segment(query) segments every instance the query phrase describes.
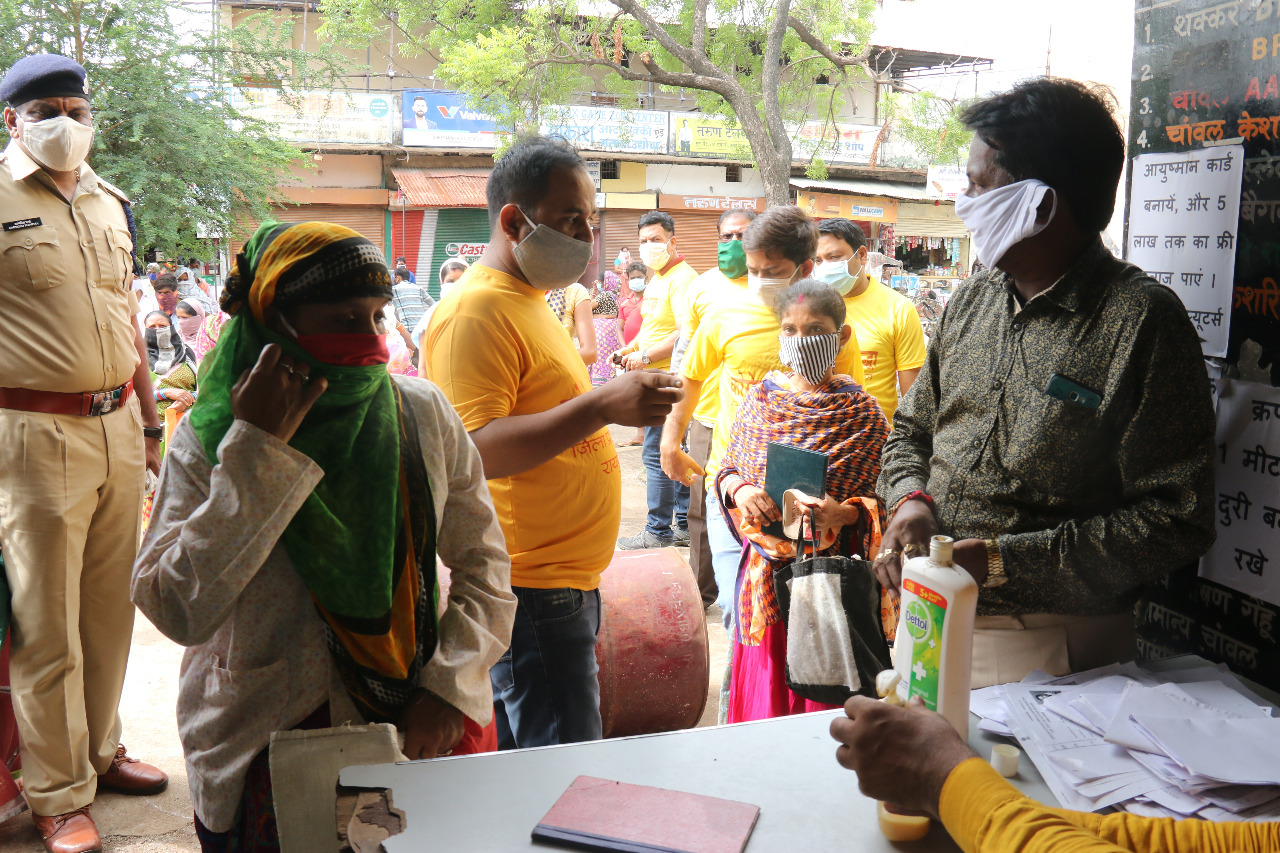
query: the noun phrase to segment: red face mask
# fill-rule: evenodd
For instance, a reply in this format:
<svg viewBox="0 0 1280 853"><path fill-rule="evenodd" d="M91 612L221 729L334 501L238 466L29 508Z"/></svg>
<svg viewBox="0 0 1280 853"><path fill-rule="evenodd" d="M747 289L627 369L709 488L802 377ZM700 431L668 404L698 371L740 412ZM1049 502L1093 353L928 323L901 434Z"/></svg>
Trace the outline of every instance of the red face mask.
<svg viewBox="0 0 1280 853"><path fill-rule="evenodd" d="M378 334L348 333L330 333L332 334L297 335L297 343L320 362L338 366L367 366L388 363L390 357L386 336Z"/></svg>
<svg viewBox="0 0 1280 853"><path fill-rule="evenodd" d="M156 299L159 306L165 313L171 316L175 313L179 300L178 294L170 292L171 293L160 293L156 294Z"/></svg>

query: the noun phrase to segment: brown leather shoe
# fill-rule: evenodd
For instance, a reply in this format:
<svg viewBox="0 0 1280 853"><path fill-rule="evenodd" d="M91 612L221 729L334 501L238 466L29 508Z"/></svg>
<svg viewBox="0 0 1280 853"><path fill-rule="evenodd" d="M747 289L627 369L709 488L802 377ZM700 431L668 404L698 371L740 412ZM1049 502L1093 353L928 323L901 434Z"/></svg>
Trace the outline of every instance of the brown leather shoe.
<svg viewBox="0 0 1280 853"><path fill-rule="evenodd" d="M57 816L47 817L33 814L34 823L44 842L45 848L50 853L100 853L102 846L99 833L87 807Z"/></svg>
<svg viewBox="0 0 1280 853"><path fill-rule="evenodd" d="M158 768L126 756L126 747L122 744L118 746L110 768L98 777L98 789L132 795L150 795L162 792L167 786L168 776Z"/></svg>

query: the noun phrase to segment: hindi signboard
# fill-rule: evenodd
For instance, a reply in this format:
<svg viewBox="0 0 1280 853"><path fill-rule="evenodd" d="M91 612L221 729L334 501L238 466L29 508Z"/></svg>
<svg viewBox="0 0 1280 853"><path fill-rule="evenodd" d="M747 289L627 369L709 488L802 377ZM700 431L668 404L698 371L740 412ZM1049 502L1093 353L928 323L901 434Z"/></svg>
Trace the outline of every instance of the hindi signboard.
<svg viewBox="0 0 1280 853"><path fill-rule="evenodd" d="M750 145L743 131L730 119L696 113L671 112L669 121L671 145L671 153L678 156L712 159L749 161L753 159Z"/></svg>
<svg viewBox="0 0 1280 853"><path fill-rule="evenodd" d="M539 126L543 135L563 137L580 150L651 154L668 154L668 113L664 111L636 110L582 106L556 106L544 109Z"/></svg>
<svg viewBox="0 0 1280 853"><path fill-rule="evenodd" d="M819 121L805 121L798 126L788 125L792 138L794 159L806 160L815 156L828 163L863 165L870 163L870 153L881 128L876 125L860 125Z"/></svg>
<svg viewBox="0 0 1280 853"><path fill-rule="evenodd" d="M308 90L286 93L274 89L233 87L230 94L232 106L241 113L268 123L275 128L282 139L293 142L363 143L390 144L392 140L392 95L328 90Z"/></svg>
<svg viewBox="0 0 1280 853"><path fill-rule="evenodd" d="M1214 544L1201 560L1199 576L1280 606L1280 389L1246 381L1222 379L1216 381L1219 389L1215 497L1217 535Z"/></svg>
<svg viewBox="0 0 1280 853"><path fill-rule="evenodd" d="M1133 160L1126 258L1178 294L1200 336L1204 355L1221 357L1227 354L1231 316L1238 219L1242 215L1240 189L1245 154L1240 146L1224 146L1166 154L1143 154Z"/></svg>

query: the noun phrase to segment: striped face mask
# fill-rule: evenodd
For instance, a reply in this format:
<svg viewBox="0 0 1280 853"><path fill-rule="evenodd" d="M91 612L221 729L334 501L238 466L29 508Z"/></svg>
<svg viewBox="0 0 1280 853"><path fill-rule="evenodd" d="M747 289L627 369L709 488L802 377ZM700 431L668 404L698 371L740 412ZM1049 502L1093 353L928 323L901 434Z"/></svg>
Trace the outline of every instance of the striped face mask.
<svg viewBox="0 0 1280 853"><path fill-rule="evenodd" d="M802 336L780 336L780 359L782 363L803 377L812 385L819 385L834 364L840 347L839 333Z"/></svg>

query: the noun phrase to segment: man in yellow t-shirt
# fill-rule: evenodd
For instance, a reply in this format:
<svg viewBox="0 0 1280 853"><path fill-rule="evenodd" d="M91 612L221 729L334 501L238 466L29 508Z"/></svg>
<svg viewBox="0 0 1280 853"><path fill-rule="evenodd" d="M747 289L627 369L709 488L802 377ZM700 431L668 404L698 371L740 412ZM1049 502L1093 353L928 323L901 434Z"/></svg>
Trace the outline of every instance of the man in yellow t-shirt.
<svg viewBox="0 0 1280 853"><path fill-rule="evenodd" d="M670 357L679 336L672 302L683 300L683 290L698 276L685 261L676 246L674 219L663 211L650 211L640 218L638 226L639 256L653 274L644 291L641 308L643 323L635 341L619 351L620 362L627 371L650 369L669 370ZM642 452L646 473L647 518L644 530L635 536L618 540L618 547L623 550L661 547L689 543L688 510L690 495L688 486L679 481L672 481L663 473L659 457L660 427L646 428Z"/></svg>
<svg viewBox="0 0 1280 853"><path fill-rule="evenodd" d="M763 380L769 371L785 369L779 355L780 322L772 307L773 296L792 284L810 275L818 238L814 221L795 206L778 206L765 211L746 228L743 237L749 287L741 299L718 306L699 324L681 370L686 397L674 408L663 429L661 449L663 467L667 474L691 482L705 470L681 449L680 442L708 378L718 369L719 399L710 455L705 471L707 528L719 598L728 625L735 604L733 600L740 548L721 511L714 484L719 465L729 441L737 411L751 386ZM862 383L863 377L856 334L838 353L835 370Z"/></svg>
<svg viewBox="0 0 1280 853"><path fill-rule="evenodd" d="M849 324L853 327L860 343L866 390L878 400L891 426L901 393L904 398L925 361L926 352L922 324L913 303L866 273L867 249L865 235L857 225L846 219L825 219L818 223L819 234L815 278L836 288L844 296Z"/></svg>
<svg viewBox="0 0 1280 853"><path fill-rule="evenodd" d="M677 379L661 372L633 371L592 391L585 364L546 303L545 293L580 279L591 259L594 186L575 150L563 142L534 137L517 142L494 166L487 189L492 235L484 255L434 310L423 344L423 365L457 410L479 452L511 558L513 591L519 602L509 650L491 670L499 744L506 749L598 739L601 735L595 644L600 622L599 576L611 560L620 517L620 468L607 425L657 426L680 396Z"/></svg>
<svg viewBox="0 0 1280 853"><path fill-rule="evenodd" d="M684 289L683 299L672 302L681 336L672 357L671 371L679 376L689 343L704 319L715 306L736 303L746 296L746 264L741 235L756 216L754 210L730 210L722 213L718 226L718 255L717 266L698 277ZM706 525L705 481L699 477L690 487L689 511L690 561L698 582L704 606L708 607L715 603L718 594ZM719 399L717 370L705 380L688 429L687 442L689 454L699 466L705 467L709 458Z"/></svg>
<svg viewBox="0 0 1280 853"><path fill-rule="evenodd" d="M1103 815L1049 807L1021 793L969 748L943 716L919 706L895 707L860 695L847 701L843 715L832 719L830 735L842 745L835 750L838 763L857 773L859 789L865 796L938 818L954 842L969 853L1146 853L1150 851L1232 851L1236 853L1270 853L1280 849L1280 822L1213 821L1196 818L1153 818L1121 813Z"/></svg>

